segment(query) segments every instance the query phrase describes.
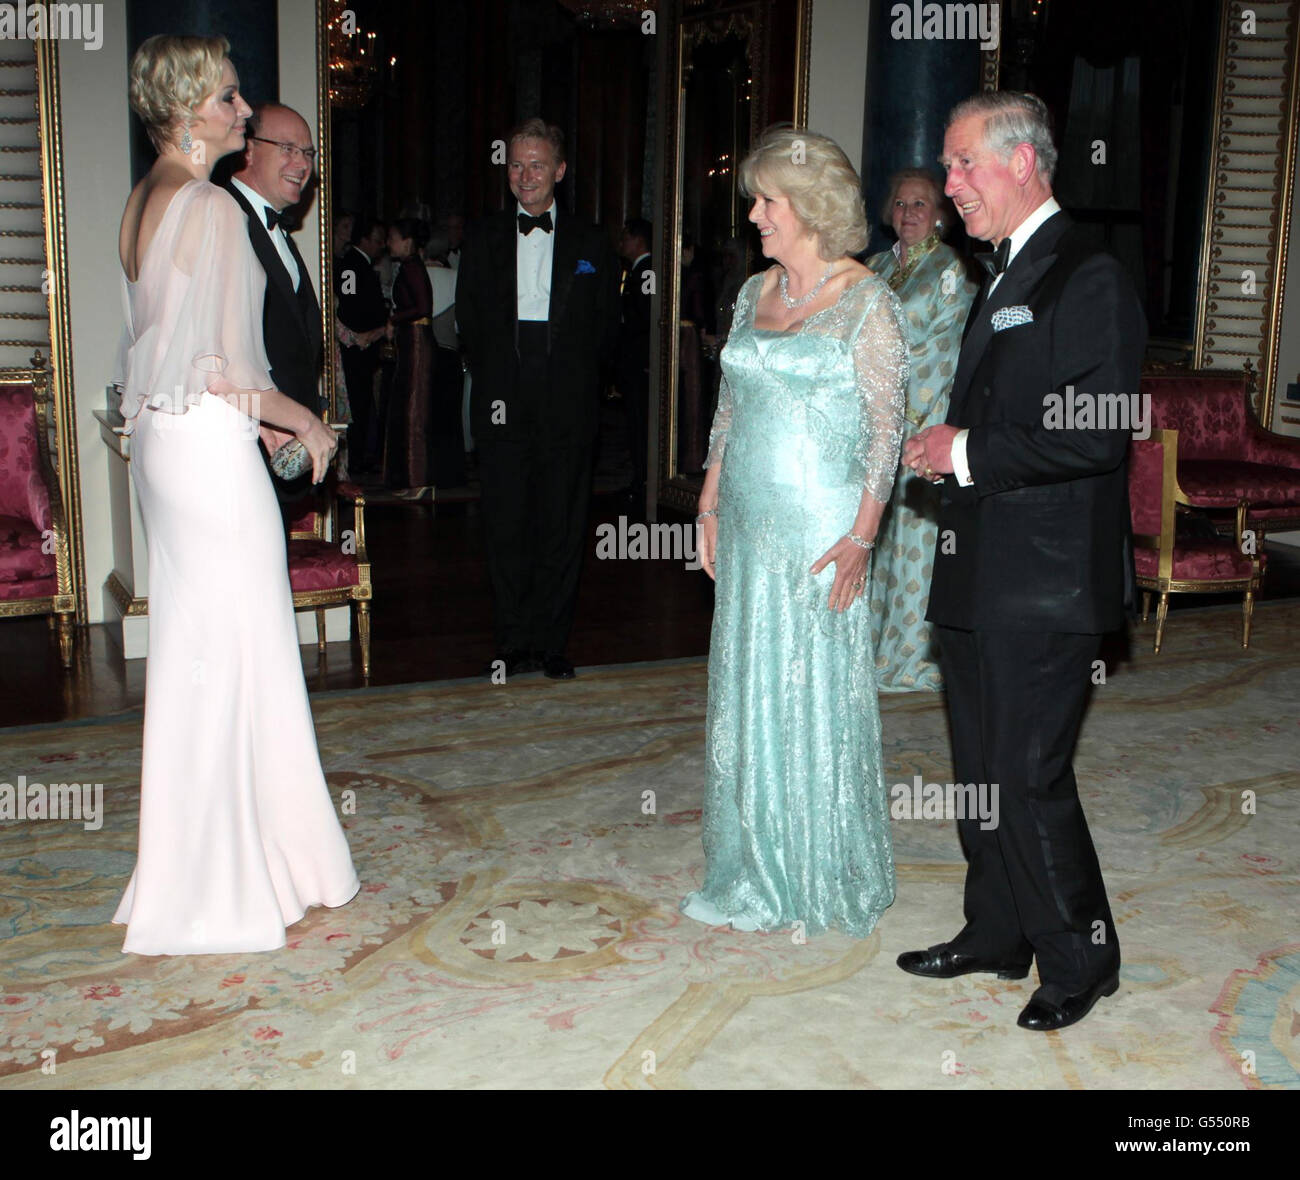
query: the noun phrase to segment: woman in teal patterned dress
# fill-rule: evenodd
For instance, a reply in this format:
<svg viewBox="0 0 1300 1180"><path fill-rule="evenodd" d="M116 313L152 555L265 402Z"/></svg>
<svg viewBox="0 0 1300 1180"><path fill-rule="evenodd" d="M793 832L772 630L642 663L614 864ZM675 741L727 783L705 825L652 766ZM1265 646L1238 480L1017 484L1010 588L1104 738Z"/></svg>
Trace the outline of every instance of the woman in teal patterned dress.
<svg viewBox="0 0 1300 1180"><path fill-rule="evenodd" d="M940 183L923 169L906 169L892 176L884 214L899 238L893 248L871 257L866 264L896 292L904 309L910 356L905 438L945 419L965 321L976 290L957 254L940 240L944 225L954 221ZM903 469L897 479L875 552L869 595L877 687L882 693L941 689L941 676L926 617L937 534L938 487Z"/></svg>
<svg viewBox="0 0 1300 1180"><path fill-rule="evenodd" d="M832 927L865 938L894 896L895 880L865 591L870 553L898 466L908 361L900 306L884 283L849 255L865 245L866 229L858 178L842 151L825 137L778 127L768 132L739 171L765 256L780 263L743 283L721 361L723 374L698 518L700 563L717 582L710 654L703 840L706 862L703 885L680 904L685 915L713 925L769 930L799 924L809 933Z"/></svg>

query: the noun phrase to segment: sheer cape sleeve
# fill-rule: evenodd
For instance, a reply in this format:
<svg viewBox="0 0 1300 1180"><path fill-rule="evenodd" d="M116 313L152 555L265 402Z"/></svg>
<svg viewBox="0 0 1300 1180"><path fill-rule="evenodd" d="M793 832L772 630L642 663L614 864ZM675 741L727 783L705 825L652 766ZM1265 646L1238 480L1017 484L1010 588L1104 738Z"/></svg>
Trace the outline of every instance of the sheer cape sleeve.
<svg viewBox="0 0 1300 1180"><path fill-rule="evenodd" d="M902 309L897 297L882 281L860 283L865 292L866 305L852 345L855 380L861 406L859 441L854 453L866 492L881 503L888 502L899 464L909 371L909 352Z"/></svg>
<svg viewBox="0 0 1300 1180"><path fill-rule="evenodd" d="M144 407L179 414L198 402L217 373L239 389L273 389L263 338L263 311L266 278L249 242L246 218L235 200L223 189L199 179L182 186L172 198L141 263L138 281L124 284L126 321L114 380L121 393L121 415L130 422Z"/></svg>

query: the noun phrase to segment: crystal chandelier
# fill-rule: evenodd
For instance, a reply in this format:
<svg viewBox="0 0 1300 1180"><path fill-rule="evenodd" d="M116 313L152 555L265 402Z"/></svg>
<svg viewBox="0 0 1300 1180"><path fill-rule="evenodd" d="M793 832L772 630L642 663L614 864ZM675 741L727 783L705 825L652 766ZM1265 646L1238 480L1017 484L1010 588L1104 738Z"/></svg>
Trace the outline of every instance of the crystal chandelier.
<svg viewBox="0 0 1300 1180"><path fill-rule="evenodd" d="M355 13L347 7L347 0L332 0L332 11L327 27L329 58L329 98L333 106L354 109L362 107L369 101L379 74L379 65L376 55L376 33L364 33L357 27Z"/></svg>

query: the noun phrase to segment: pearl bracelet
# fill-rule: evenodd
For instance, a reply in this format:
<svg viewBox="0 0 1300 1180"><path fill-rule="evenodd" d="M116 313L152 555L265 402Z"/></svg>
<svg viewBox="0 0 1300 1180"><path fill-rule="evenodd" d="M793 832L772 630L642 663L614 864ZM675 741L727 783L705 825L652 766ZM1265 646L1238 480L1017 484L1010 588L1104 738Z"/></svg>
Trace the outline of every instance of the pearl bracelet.
<svg viewBox="0 0 1300 1180"><path fill-rule="evenodd" d="M859 536L854 533L845 534L845 539L849 540L858 547L865 550L872 550L875 544L874 540L868 540Z"/></svg>

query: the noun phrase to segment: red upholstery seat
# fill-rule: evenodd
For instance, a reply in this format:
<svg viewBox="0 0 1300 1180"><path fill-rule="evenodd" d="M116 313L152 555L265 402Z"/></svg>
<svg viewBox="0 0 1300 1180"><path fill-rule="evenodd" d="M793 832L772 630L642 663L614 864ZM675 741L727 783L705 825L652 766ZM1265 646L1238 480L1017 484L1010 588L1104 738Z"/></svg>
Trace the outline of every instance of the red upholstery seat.
<svg viewBox="0 0 1300 1180"><path fill-rule="evenodd" d="M46 431L50 413L49 375L39 354L32 369L0 373L0 616L45 614L55 623L63 666L71 667L75 605L66 525L57 478L49 453Z"/></svg>
<svg viewBox="0 0 1300 1180"><path fill-rule="evenodd" d="M295 610L312 609L316 611L318 650L325 652L325 612L329 607L351 603L356 604L356 630L361 650L363 678L369 679L371 663L370 626L371 583L370 568L365 542L364 516L365 500L360 486L336 480L332 473L326 484L310 490L288 514L291 520L287 554L289 575ZM340 530L338 511L339 500L353 504L352 527L345 532Z"/></svg>
<svg viewBox="0 0 1300 1180"><path fill-rule="evenodd" d="M56 563L53 552L44 542L44 534L30 522L13 516L0 515L0 599L28 596L52 595L57 593Z"/></svg>
<svg viewBox="0 0 1300 1180"><path fill-rule="evenodd" d="M1246 523L1258 532L1300 526L1300 440L1265 430L1256 419L1250 401L1253 373L1173 372L1143 375L1141 391L1150 397L1150 427L1178 432L1178 484L1189 505L1217 511L1216 521L1224 533L1233 531L1232 514L1241 500L1247 501Z"/></svg>

